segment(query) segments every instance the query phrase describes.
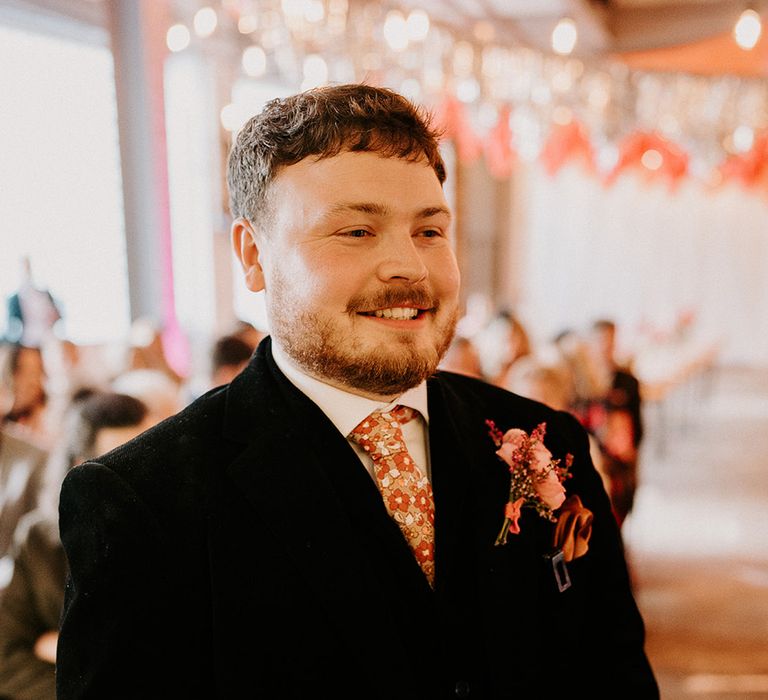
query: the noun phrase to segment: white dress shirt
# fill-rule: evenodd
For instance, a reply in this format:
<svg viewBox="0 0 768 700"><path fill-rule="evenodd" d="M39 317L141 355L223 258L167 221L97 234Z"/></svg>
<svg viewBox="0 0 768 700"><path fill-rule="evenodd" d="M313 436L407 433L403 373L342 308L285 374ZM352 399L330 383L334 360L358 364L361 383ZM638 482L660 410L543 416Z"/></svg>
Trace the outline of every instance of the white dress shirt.
<svg viewBox="0 0 768 700"><path fill-rule="evenodd" d="M348 441L371 476L375 480L372 460L361 447L348 438L352 430L375 410L385 411L392 409L396 405L405 405L419 412L420 416L402 426L403 435L409 454L421 470L430 479L429 453L427 435L428 417L426 381L388 402L377 401L342 390L308 375L297 367L281 348L272 336L272 353L278 367L294 385L320 408Z"/></svg>

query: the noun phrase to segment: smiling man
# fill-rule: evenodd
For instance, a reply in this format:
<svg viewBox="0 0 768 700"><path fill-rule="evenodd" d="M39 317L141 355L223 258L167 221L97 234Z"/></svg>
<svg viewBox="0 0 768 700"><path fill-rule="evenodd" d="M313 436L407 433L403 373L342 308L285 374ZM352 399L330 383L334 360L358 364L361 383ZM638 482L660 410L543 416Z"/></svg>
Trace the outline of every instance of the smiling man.
<svg viewBox="0 0 768 700"><path fill-rule="evenodd" d="M240 131L229 160L233 244L249 290L265 292L271 332L242 374L136 440L71 472L61 492L61 531L71 570L58 654L59 698L512 698L571 696L653 698L659 693L643 650L643 624L632 596L618 532L600 479L590 461L587 437L572 417L461 375L435 371L453 336L458 310L459 274L451 243L451 215L442 189L445 173L435 134L422 114L397 93L369 86L351 85L317 89L270 103ZM510 529L510 475L485 422L529 432L546 423L546 445L535 452L572 463L565 504L558 500L550 517L539 517L534 494ZM498 537L501 524L511 533L503 545Z"/></svg>

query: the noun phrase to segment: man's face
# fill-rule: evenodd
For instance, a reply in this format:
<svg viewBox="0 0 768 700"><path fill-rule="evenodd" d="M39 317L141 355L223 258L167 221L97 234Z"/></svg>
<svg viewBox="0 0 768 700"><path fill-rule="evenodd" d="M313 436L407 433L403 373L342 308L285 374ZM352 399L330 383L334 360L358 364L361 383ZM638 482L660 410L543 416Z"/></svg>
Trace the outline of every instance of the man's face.
<svg viewBox="0 0 768 700"><path fill-rule="evenodd" d="M450 214L437 176L425 161L411 162L367 152L347 152L319 161L311 157L281 170L270 187L271 208L270 229L257 238L253 249L247 249L250 232L233 228L236 249L244 265L248 286L255 291L265 287L271 332L295 363L308 373L334 385L368 396L393 396L421 382L435 370L452 337L457 317L459 273L449 238Z"/></svg>

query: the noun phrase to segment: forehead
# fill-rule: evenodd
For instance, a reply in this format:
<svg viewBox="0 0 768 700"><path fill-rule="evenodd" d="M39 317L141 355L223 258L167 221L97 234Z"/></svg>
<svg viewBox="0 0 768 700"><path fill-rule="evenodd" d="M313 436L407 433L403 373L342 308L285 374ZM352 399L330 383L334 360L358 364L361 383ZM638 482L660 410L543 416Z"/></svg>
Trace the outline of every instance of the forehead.
<svg viewBox="0 0 768 700"><path fill-rule="evenodd" d="M347 151L329 158L308 157L295 164L282 168L274 179L271 188L273 203L278 208L299 208L303 202L315 207L333 207L346 202L380 202L387 205L381 208L390 211L439 207L447 210L448 206L438 176L425 158L410 160L394 157L385 157L373 152L351 152Z"/></svg>

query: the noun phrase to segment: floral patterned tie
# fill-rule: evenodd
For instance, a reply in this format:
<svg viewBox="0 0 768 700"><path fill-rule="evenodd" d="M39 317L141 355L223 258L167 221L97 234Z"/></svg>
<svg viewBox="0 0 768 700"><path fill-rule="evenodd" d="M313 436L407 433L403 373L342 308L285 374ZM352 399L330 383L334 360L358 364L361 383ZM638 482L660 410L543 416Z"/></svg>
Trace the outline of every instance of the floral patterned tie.
<svg viewBox="0 0 768 700"><path fill-rule="evenodd" d="M386 412L375 411L357 426L348 437L359 445L373 458L374 472L387 510L400 528L411 548L430 585L434 588L434 502L431 484L408 453L403 436L401 426L416 417L417 411L399 404L391 410Z"/></svg>

